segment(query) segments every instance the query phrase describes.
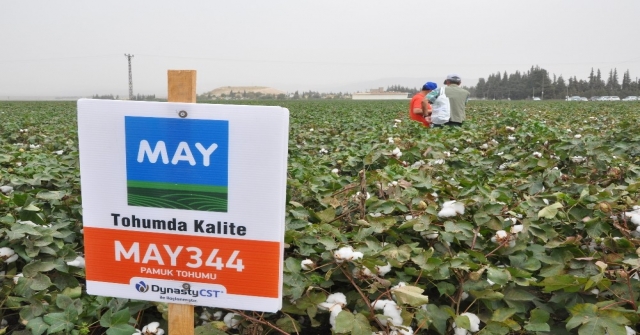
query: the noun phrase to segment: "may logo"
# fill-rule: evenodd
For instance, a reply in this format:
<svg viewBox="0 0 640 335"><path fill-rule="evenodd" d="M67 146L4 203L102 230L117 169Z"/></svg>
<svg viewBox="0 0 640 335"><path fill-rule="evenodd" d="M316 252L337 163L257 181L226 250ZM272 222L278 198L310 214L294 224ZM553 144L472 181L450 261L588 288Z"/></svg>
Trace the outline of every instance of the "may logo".
<svg viewBox="0 0 640 335"><path fill-rule="evenodd" d="M137 282L135 286L137 291L143 293L147 292L149 290L149 286L143 281Z"/></svg>
<svg viewBox="0 0 640 335"><path fill-rule="evenodd" d="M229 134L228 121L210 120L198 120L126 116L125 121L126 147L126 158L128 205L134 206L222 212L227 212L228 166L228 156Z"/></svg>

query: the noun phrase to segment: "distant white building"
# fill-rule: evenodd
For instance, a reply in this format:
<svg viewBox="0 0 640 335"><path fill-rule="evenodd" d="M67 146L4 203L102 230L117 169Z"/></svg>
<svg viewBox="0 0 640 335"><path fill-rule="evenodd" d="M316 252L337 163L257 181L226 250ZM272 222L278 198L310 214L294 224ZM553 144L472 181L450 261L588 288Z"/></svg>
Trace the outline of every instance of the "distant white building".
<svg viewBox="0 0 640 335"><path fill-rule="evenodd" d="M381 87L377 89L371 89L366 93L352 93L352 100L404 100L409 98L408 93L398 92L388 92L383 90L385 89Z"/></svg>

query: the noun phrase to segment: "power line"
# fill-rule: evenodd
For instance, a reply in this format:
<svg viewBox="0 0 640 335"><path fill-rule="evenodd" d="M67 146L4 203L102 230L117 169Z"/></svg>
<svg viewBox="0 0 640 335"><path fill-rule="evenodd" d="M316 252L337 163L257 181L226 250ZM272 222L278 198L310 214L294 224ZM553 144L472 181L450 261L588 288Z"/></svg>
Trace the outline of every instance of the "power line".
<svg viewBox="0 0 640 335"><path fill-rule="evenodd" d="M131 54L125 54L125 58L126 56L128 60L128 68L129 88L129 100L133 100L133 90L132 77L132 73L131 58L133 58L135 56Z"/></svg>

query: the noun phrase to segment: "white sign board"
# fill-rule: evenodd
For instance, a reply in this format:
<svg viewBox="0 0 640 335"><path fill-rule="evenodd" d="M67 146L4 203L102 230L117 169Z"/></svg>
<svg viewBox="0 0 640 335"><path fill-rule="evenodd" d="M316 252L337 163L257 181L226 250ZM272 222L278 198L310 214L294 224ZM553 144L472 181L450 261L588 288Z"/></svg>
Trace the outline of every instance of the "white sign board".
<svg viewBox="0 0 640 335"><path fill-rule="evenodd" d="M117 101L84 99L78 101L78 124L87 288L89 294L163 302L275 312L281 307L289 111L281 107Z"/></svg>

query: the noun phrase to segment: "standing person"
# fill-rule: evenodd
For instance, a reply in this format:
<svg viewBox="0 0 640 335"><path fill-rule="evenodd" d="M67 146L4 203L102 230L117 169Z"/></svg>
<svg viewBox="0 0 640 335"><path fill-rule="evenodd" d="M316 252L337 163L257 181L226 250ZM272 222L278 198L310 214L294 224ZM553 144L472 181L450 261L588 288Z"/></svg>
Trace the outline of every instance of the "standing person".
<svg viewBox="0 0 640 335"><path fill-rule="evenodd" d="M421 91L415 94L410 102L409 111L410 118L415 121L421 122L424 126L429 127L430 125L429 115L431 114L431 106L425 99L426 96L435 89L437 88L437 84L433 82L426 82L422 87Z"/></svg>
<svg viewBox="0 0 640 335"><path fill-rule="evenodd" d="M465 108L469 98L470 94L468 91L460 87L461 79L459 75L455 74L449 74L444 83L446 87L445 91L450 103L450 120L443 125L454 126L461 126L466 118ZM430 103L434 103L440 93L440 89L437 89L427 94L426 98Z"/></svg>

